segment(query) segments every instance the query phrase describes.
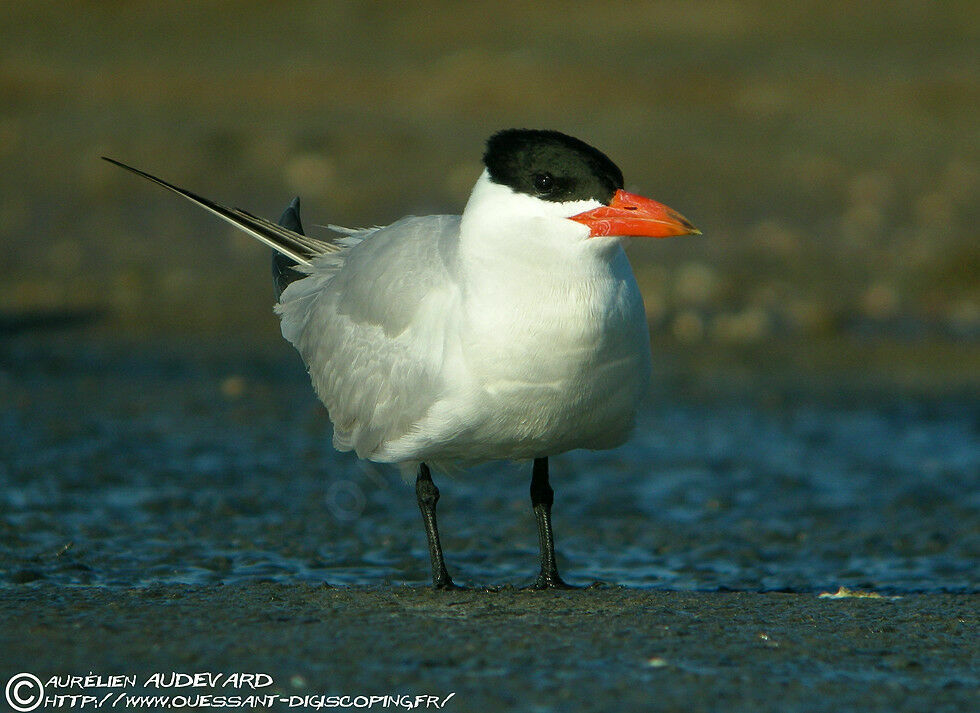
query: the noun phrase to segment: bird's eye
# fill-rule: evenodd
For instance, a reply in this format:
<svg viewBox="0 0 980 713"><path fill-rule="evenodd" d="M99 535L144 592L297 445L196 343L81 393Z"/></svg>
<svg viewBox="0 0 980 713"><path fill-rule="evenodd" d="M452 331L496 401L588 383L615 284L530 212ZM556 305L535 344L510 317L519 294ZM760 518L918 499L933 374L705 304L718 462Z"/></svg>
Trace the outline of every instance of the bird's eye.
<svg viewBox="0 0 980 713"><path fill-rule="evenodd" d="M542 194L546 194L552 191L554 187L554 181L552 175L549 173L538 173L533 176L533 184L536 191Z"/></svg>

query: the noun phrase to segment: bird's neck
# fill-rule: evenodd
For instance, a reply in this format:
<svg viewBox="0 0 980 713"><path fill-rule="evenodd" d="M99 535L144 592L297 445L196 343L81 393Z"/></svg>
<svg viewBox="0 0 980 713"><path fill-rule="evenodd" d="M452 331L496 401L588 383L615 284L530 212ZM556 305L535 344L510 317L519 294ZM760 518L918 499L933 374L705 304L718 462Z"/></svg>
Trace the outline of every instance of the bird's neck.
<svg viewBox="0 0 980 713"><path fill-rule="evenodd" d="M624 251L616 239L558 240L532 224L502 221L497 225L481 223L478 231L461 230L457 259L460 272L464 310L474 319L474 329L491 332L482 335L482 339L493 341L496 331L544 334L553 328L558 330L554 337L578 339L577 330L591 331L604 319L603 315L621 303L624 291L636 291L634 278Z"/></svg>
<svg viewBox="0 0 980 713"><path fill-rule="evenodd" d="M618 261L622 251L616 238L589 239L586 227L567 219L571 215L599 204L593 201L582 201L580 205L549 203L513 191L509 188L492 182L485 171L476 184L461 219L458 252L461 267L467 274L468 283L474 285L484 282L498 287L515 282L541 281L546 282L580 281L596 274L607 274L612 264Z"/></svg>

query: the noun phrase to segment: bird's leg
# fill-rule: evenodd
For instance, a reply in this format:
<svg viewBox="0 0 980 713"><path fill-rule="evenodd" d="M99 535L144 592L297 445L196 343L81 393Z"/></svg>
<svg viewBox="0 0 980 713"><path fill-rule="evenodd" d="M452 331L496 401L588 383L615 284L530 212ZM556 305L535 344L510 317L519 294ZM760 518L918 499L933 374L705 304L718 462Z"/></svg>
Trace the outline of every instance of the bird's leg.
<svg viewBox="0 0 980 713"><path fill-rule="evenodd" d="M436 504L439 498L439 491L432 479L430 471L425 463L420 463L416 483L416 491L418 503L421 512L426 533L431 561L433 586L436 589L457 589L446 569L438 533L436 514Z"/></svg>
<svg viewBox="0 0 980 713"><path fill-rule="evenodd" d="M551 510L554 499L554 492L549 483L548 468L548 458L535 458L533 465L530 492L532 506L536 520L540 550L540 573L532 588L537 589L557 588L562 589L573 588L562 580L558 572L554 548L554 539L551 521Z"/></svg>

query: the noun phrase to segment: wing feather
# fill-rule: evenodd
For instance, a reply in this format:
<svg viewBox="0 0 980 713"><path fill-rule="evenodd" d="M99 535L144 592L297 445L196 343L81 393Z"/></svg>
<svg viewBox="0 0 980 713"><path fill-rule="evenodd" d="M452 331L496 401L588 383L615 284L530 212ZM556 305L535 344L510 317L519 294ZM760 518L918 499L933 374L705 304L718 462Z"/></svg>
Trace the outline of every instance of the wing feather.
<svg viewBox="0 0 980 713"><path fill-rule="evenodd" d="M280 314L283 336L298 349L308 368L314 387L327 408L334 426L334 445L341 450L355 450L359 456L385 462L406 462L418 457L418 445L393 444L412 432L443 395L444 366L453 323L452 313L459 303L455 264L460 216L408 217L386 227L357 230L333 228L342 235L329 243L303 235L298 220L298 203L290 206L296 212L294 230L236 208L230 208L108 157L103 159L172 191L240 229L299 264L289 268L304 275L285 286L275 311Z"/></svg>
<svg viewBox="0 0 980 713"><path fill-rule="evenodd" d="M298 349L308 368L315 388L334 422L334 445L341 450L355 450L359 456L381 461L408 460L404 453L391 453L387 446L411 431L440 397L446 347L456 295L453 264L459 223L459 216L429 216L403 219L385 228L369 230L369 238L358 242L340 257L326 256L303 268L310 276L291 284L283 293L277 311L282 317L282 335Z"/></svg>
<svg viewBox="0 0 980 713"><path fill-rule="evenodd" d="M297 262L302 265L309 265L314 257L324 254L341 251L342 247L333 243L312 238L240 209L230 208L168 182L160 178L108 157L101 157L106 161L142 177L167 189L187 199Z"/></svg>

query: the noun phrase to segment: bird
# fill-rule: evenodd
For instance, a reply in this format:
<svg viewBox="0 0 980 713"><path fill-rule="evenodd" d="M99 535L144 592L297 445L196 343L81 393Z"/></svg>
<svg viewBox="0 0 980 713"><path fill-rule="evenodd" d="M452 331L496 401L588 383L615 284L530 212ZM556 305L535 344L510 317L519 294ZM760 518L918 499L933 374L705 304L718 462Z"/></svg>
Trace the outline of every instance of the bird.
<svg viewBox="0 0 980 713"><path fill-rule="evenodd" d="M679 212L651 199L625 191L622 171L607 155L581 140L552 129L498 130L486 141L482 170L460 215L407 216L381 228L347 229L332 225L327 240L305 235L297 196L275 222L212 201L117 160L102 158L182 196L273 248L272 271L282 336L299 351L333 426L333 447L374 462L396 464L414 481L429 552L434 589L460 589L447 571L435 513L440 494L431 471L451 471L491 460L531 461L530 498L538 535L540 569L531 589L571 589L557 570L551 514L555 496L549 480L549 458L574 449L611 449L627 441L651 374L650 336L642 296L623 248L626 238L701 235Z"/></svg>

